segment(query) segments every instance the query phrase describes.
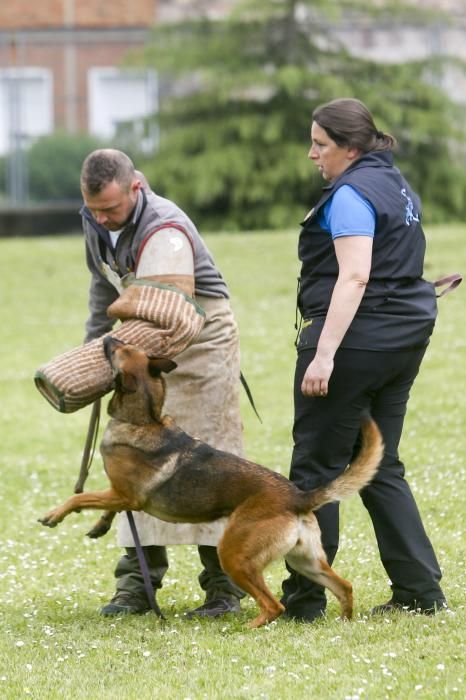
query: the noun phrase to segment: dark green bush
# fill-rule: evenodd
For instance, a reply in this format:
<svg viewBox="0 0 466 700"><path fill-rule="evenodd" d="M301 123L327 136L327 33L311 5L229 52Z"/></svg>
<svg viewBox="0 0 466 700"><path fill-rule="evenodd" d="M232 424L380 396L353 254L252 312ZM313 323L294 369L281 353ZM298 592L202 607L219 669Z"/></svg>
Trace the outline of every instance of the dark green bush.
<svg viewBox="0 0 466 700"><path fill-rule="evenodd" d="M69 134L62 132L57 132L51 135L40 138L33 144L27 152L27 159L29 179L29 196L32 201L44 201L77 200L81 199L80 186L80 173L82 162L89 152L102 146L102 142L89 135L83 134Z"/></svg>

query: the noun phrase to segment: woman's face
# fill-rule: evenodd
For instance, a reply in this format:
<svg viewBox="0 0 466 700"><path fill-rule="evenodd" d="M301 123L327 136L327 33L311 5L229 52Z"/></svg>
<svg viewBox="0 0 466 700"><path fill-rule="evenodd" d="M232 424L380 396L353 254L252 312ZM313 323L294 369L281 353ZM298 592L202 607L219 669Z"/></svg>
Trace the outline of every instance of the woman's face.
<svg viewBox="0 0 466 700"><path fill-rule="evenodd" d="M311 147L308 156L317 166L323 178L331 182L343 173L360 154L359 150L352 147L344 146L339 146L333 141L325 130L314 121L311 127Z"/></svg>

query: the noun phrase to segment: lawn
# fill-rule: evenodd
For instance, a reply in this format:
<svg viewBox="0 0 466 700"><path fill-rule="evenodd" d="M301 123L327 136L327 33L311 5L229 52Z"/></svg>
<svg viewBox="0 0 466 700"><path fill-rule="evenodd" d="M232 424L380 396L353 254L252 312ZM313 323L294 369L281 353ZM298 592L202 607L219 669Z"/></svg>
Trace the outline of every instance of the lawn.
<svg viewBox="0 0 466 700"><path fill-rule="evenodd" d="M466 339L464 317L466 284L440 301L437 327L411 399L402 446L409 479L444 572L444 588L452 611L431 618L410 615L370 618L370 607L389 598L388 582L381 566L369 519L358 497L343 503L341 548L334 569L354 584L357 616L351 624L339 621L337 601L330 599L327 618L312 626L282 620L250 632L245 625L256 614L253 600L245 600L241 616L200 622L186 620L184 614L202 599L198 584L199 562L195 547L170 547L170 568L158 600L168 619L163 625L153 615L105 620L97 612L113 593L113 569L119 554L113 531L97 542L84 537L96 515L88 511L73 515L53 531L39 526L37 518L71 493L76 480L90 409L67 415L56 413L35 389L32 378L38 365L82 342L88 282L81 237L54 237L35 239L0 239L3 309L2 341L0 350L1 448L0 694L9 699L27 697L44 699L171 698L178 700L317 698L353 699L465 697L464 670L465 587L464 508L466 436ZM292 397L295 290L298 270L295 232L206 236L207 242L229 284L242 336L242 366L263 421L259 423L243 394L242 408L248 457L287 474L291 451ZM466 225L428 228L427 278L433 279L449 272L466 272ZM90 490L106 486L100 457L96 456L87 485ZM281 561L270 568L266 579L278 596L285 569Z"/></svg>

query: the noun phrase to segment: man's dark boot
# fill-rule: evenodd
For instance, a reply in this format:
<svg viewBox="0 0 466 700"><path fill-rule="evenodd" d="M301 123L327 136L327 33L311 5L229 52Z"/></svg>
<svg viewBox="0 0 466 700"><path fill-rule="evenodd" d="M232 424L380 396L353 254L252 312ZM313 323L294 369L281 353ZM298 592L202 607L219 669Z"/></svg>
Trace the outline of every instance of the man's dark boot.
<svg viewBox="0 0 466 700"><path fill-rule="evenodd" d="M147 612L151 609L146 596L142 597L137 596L133 593L122 591L118 591L106 605L101 608L100 614L104 616L124 615L133 614L142 614Z"/></svg>
<svg viewBox="0 0 466 700"><path fill-rule="evenodd" d="M100 613L105 616L145 613L151 609L147 596L137 554L135 548L126 548L126 554L120 558L115 569L116 585L116 592L110 601L100 609ZM168 568L168 561L165 546L144 546L143 549L149 570L151 580L154 590L161 588L162 579Z"/></svg>
<svg viewBox="0 0 466 700"><path fill-rule="evenodd" d="M205 603L197 608L185 614L188 619L196 617L208 617L215 618L230 613L237 613L241 611L240 600L237 596L228 593L223 590L213 589L207 593Z"/></svg>

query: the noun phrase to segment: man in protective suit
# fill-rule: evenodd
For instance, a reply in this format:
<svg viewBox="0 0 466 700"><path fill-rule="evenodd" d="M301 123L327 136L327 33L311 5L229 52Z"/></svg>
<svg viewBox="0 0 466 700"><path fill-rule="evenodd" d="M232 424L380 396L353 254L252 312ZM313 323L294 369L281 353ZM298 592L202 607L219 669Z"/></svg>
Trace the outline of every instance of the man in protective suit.
<svg viewBox="0 0 466 700"><path fill-rule="evenodd" d="M169 323L179 331L176 357L177 369L167 376L167 397L164 411L173 417L183 430L219 449L242 455L242 428L239 409L239 338L237 326L230 306L228 289L195 225L176 204L155 194L126 154L111 148L93 151L85 160L81 174L81 187L84 203L81 213L86 246L87 264L91 274L89 301L90 315L86 324L86 343L94 342L112 329L117 318L124 322L111 334L144 347L149 346L159 317L169 315ZM216 547L223 530L223 521L199 525L166 523L144 513L134 513L136 525L146 557L154 587L159 589L168 567L166 544L197 544L203 569L198 579L205 594L205 603L187 615L214 616L240 611L240 599L244 594L221 569ZM116 565L116 591L111 601L100 610L103 615L141 613L150 609L126 513L118 516L118 544L127 549ZM188 301L196 306L201 329L194 339L184 331L183 311L179 308ZM156 315L147 313L141 295L151 294L150 308L156 308ZM176 302L167 304L167 292Z"/></svg>

